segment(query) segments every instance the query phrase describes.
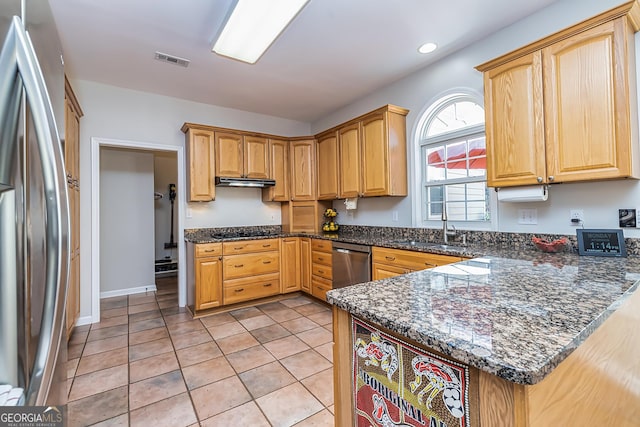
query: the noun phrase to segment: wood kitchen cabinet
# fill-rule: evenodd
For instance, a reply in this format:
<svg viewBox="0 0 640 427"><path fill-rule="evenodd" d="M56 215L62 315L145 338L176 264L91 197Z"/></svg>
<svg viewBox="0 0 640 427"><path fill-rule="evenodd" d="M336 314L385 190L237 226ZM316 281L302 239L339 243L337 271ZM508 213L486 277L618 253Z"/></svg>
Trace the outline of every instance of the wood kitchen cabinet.
<svg viewBox="0 0 640 427"><path fill-rule="evenodd" d="M311 292L311 239L307 237L300 237L300 283L302 291L310 294Z"/></svg>
<svg viewBox="0 0 640 427"><path fill-rule="evenodd" d="M339 169L339 198L353 198L361 196L361 160L360 153L361 149L360 138L360 123L356 122L342 127L338 131Z"/></svg>
<svg viewBox="0 0 640 427"><path fill-rule="evenodd" d="M330 240L316 239L311 239L311 295L326 302L326 293L332 289L332 281L333 277L332 264L332 244Z"/></svg>
<svg viewBox="0 0 640 427"><path fill-rule="evenodd" d="M292 201L281 204L281 216L282 230L286 232L297 233L308 233L312 234L321 232L322 223L324 222L323 212L332 206L330 201Z"/></svg>
<svg viewBox="0 0 640 427"><path fill-rule="evenodd" d="M280 257L281 262L280 271L280 293L287 293L301 290L301 273L302 275L301 262L300 239L299 237L282 238L280 248L281 248Z"/></svg>
<svg viewBox="0 0 640 427"><path fill-rule="evenodd" d="M214 132L197 126L185 123L181 129L185 134L185 155L187 163L186 171L188 195L188 202L201 201L211 201L215 199L215 187L214 183L215 171L215 161Z"/></svg>
<svg viewBox="0 0 640 427"><path fill-rule="evenodd" d="M223 242L223 301L224 305L275 295L280 294L280 250L279 239L259 239L255 240Z"/></svg>
<svg viewBox="0 0 640 427"><path fill-rule="evenodd" d="M282 139L269 138L270 163L270 178L275 180L275 186L263 188L262 201L289 201L289 141Z"/></svg>
<svg viewBox="0 0 640 427"><path fill-rule="evenodd" d="M332 131L317 136L317 179L318 183L317 196L317 200L332 200L338 198L338 167L339 163L338 150L338 136L336 131Z"/></svg>
<svg viewBox="0 0 640 427"><path fill-rule="evenodd" d="M269 178L269 148L268 139L264 137L244 134L225 132L215 132L216 168L216 176L225 177L252 178L264 179Z"/></svg>
<svg viewBox="0 0 640 427"><path fill-rule="evenodd" d="M314 139L295 139L290 141L290 195L292 201L307 201L316 200L316 144Z"/></svg>
<svg viewBox="0 0 640 427"><path fill-rule="evenodd" d="M338 128L339 179L338 192L338 198L344 198L383 196L407 196L407 190L406 117L408 110L392 105L388 105L351 121Z"/></svg>
<svg viewBox="0 0 640 427"><path fill-rule="evenodd" d="M80 130L80 119L83 113L68 81L65 76L65 123L64 146L64 157L69 206L70 230L70 245L69 249L70 259L66 312L66 327L67 339L69 338L77 321L80 311L80 213L79 209L80 199L79 158Z"/></svg>
<svg viewBox="0 0 640 427"><path fill-rule="evenodd" d="M221 306L223 302L222 295L222 243L202 243L200 244L189 244L187 248L188 262L193 265L193 269L188 269L188 285L193 291L193 301L195 312Z"/></svg>
<svg viewBox="0 0 640 427"><path fill-rule="evenodd" d="M487 181L489 186L498 187L544 183L554 183L636 177L640 176L638 167L637 114L635 87L634 34L638 29L628 15L632 2L548 37L476 68L484 73L487 159Z"/></svg>
<svg viewBox="0 0 640 427"><path fill-rule="evenodd" d="M372 247L372 280L379 280L399 275L453 263L466 259L461 257L428 253L424 252L377 247Z"/></svg>
<svg viewBox="0 0 640 427"><path fill-rule="evenodd" d="M393 106L389 106L368 115L360 120L361 126L360 134L361 140L362 184L361 191L363 197L380 196L407 196L407 190L406 117L408 110Z"/></svg>

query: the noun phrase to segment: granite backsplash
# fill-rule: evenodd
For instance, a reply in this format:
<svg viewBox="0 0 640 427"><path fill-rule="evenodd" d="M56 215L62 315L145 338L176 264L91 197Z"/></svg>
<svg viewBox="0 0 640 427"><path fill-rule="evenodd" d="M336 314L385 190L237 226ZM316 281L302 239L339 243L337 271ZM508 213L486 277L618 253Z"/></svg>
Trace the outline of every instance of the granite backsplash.
<svg viewBox="0 0 640 427"><path fill-rule="evenodd" d="M529 247L533 248L532 237L538 237L547 240L554 240L565 236L569 240L572 251L577 252L577 239L575 233L570 235L539 233L524 233L485 231L458 230L456 238L449 238L449 243L453 245L461 245L463 235L468 245L481 245L524 248ZM442 229L426 228L349 225L341 225L338 235L347 238L364 238L398 240L412 240L426 242L435 242L439 243L443 241ZM305 235L298 233L283 233L280 225L266 225L262 226L228 227L185 229L185 241L196 241L205 240L215 233L252 232L265 232L276 235ZM640 239L632 238L624 238L628 255L640 255Z"/></svg>

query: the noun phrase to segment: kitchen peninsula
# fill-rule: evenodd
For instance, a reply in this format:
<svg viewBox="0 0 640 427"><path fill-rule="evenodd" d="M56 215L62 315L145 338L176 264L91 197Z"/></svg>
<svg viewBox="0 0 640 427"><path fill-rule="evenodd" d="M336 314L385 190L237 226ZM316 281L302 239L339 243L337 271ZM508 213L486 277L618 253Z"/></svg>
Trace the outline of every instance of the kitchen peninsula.
<svg viewBox="0 0 640 427"><path fill-rule="evenodd" d="M487 251L492 255L396 277L329 291L327 298L334 307L334 379L337 425L382 425L473 426L577 426L598 425L633 426L640 420L640 309L640 292L636 291L640 277L640 260L636 257L607 259L566 254L545 254L532 250L519 252Z"/></svg>

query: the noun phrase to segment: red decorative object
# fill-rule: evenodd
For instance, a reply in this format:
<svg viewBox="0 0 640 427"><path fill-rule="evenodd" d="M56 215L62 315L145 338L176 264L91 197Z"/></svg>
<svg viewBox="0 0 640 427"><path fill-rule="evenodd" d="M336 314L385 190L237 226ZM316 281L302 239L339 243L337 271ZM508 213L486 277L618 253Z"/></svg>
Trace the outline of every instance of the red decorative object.
<svg viewBox="0 0 640 427"><path fill-rule="evenodd" d="M554 253L558 252L564 248L565 248L569 240L565 237L553 241L549 241L535 237L532 237L532 241L538 249L542 250L543 252Z"/></svg>

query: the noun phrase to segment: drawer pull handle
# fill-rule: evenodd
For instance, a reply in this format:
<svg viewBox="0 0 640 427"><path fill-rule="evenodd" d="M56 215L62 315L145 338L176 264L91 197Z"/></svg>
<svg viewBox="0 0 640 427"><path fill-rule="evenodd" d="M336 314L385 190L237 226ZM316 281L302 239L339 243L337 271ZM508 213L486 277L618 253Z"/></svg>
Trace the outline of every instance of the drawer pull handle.
<svg viewBox="0 0 640 427"><path fill-rule="evenodd" d="M272 262L269 260L265 260L264 259L263 264L269 264Z"/></svg>
<svg viewBox="0 0 640 427"><path fill-rule="evenodd" d="M215 249L205 249L204 252L207 253L215 252Z"/></svg>
<svg viewBox="0 0 640 427"><path fill-rule="evenodd" d="M271 244L263 244L262 247L266 248L271 247Z"/></svg>
<svg viewBox="0 0 640 427"><path fill-rule="evenodd" d="M234 250L240 250L244 248L244 246L239 246L241 247L234 247Z"/></svg>
<svg viewBox="0 0 640 427"><path fill-rule="evenodd" d="M324 259L325 258L319 257L318 256L318 261L323 261Z"/></svg>
<svg viewBox="0 0 640 427"><path fill-rule="evenodd" d="M238 264L233 266L236 268L241 268L245 265L243 264Z"/></svg>
<svg viewBox="0 0 640 427"><path fill-rule="evenodd" d="M244 288L238 288L240 289L235 289L234 292L239 293L244 291Z"/></svg>
<svg viewBox="0 0 640 427"><path fill-rule="evenodd" d="M318 270L318 273L323 274L324 274L324 271L322 270Z"/></svg>
<svg viewBox="0 0 640 427"><path fill-rule="evenodd" d="M272 283L267 283L262 285L265 287L269 287L272 286Z"/></svg>
<svg viewBox="0 0 640 427"><path fill-rule="evenodd" d="M390 261L393 261L397 258L395 257L389 256L385 256L386 259Z"/></svg>
<svg viewBox="0 0 640 427"><path fill-rule="evenodd" d="M428 262L423 263L427 266L434 267L438 266L435 264L433 264Z"/></svg>

